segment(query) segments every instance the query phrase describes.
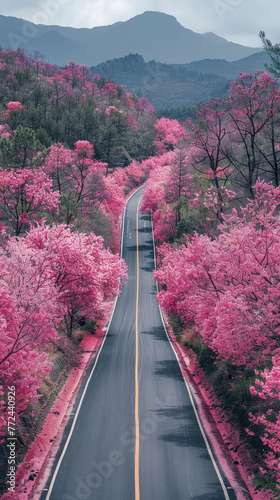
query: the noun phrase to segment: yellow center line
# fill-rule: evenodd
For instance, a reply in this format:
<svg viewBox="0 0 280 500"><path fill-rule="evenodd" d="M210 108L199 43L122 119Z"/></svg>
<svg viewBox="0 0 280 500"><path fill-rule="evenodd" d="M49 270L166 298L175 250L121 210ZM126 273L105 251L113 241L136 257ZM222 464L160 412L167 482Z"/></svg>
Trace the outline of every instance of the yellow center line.
<svg viewBox="0 0 280 500"><path fill-rule="evenodd" d="M137 274L136 297L136 317L135 321L136 341L135 367L135 500L140 500L139 474L139 447L140 443L139 422L139 397L138 374L138 339L139 335L138 328L138 317L139 295L139 253L138 220L139 210L141 198L140 199L137 206L136 221L136 238L137 260Z"/></svg>

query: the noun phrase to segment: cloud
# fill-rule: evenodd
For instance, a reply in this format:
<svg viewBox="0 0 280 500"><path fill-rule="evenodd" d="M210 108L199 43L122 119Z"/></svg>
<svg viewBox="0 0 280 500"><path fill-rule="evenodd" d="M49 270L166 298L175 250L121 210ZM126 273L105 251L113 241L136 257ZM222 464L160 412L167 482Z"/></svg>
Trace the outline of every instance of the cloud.
<svg viewBox="0 0 280 500"><path fill-rule="evenodd" d="M19 0L11 0L11 2L7 2L5 6L1 8L1 15L7 15L25 19L36 24L45 24L49 25L56 24L64 25L64 20L68 19L69 24L71 24L72 16L72 6L73 0L29 0L23 3Z"/></svg>
<svg viewBox="0 0 280 500"><path fill-rule="evenodd" d="M77 12L77 18L76 25L82 25L90 28L96 26L102 26L114 23L122 19L123 15L125 20L134 15L133 10L131 7L131 3L127 0L108 0L110 1L102 0L97 0L85 3L81 10L80 6L81 4L79 1L76 8Z"/></svg>
<svg viewBox="0 0 280 500"><path fill-rule="evenodd" d="M268 28L271 33L271 38L279 32L278 23L274 14L279 10L278 0L272 0L264 5L263 0L213 0L212 4L216 11L217 16L213 28L214 32L232 41L245 44L246 45L257 46L261 45L259 38L259 31Z"/></svg>

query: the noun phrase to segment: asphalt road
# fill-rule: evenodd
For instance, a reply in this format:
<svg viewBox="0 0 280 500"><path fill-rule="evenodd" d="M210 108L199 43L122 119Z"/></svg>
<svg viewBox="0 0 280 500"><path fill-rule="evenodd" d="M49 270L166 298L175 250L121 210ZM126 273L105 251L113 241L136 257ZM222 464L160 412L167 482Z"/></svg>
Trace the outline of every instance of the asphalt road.
<svg viewBox="0 0 280 500"><path fill-rule="evenodd" d="M150 215L137 213L137 207L142 193L141 189L133 195L127 203L123 231L123 254L128 266L129 281L124 285L121 295L117 302L107 336L98 358L92 366L86 394L80 393L74 411L76 415L69 424L60 448L59 463L55 464L52 477L40 499L55 500L212 500L234 500L236 496L211 459L201 432L182 376L174 353L165 333L155 295L156 286L153 279L154 255Z"/></svg>

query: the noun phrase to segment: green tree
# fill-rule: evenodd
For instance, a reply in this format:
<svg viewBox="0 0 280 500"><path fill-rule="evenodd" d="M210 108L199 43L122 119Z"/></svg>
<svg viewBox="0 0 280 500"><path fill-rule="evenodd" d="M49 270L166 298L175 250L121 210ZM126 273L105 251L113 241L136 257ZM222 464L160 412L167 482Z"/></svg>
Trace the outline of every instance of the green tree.
<svg viewBox="0 0 280 500"><path fill-rule="evenodd" d="M43 149L42 145L37 141L35 131L29 128L19 125L13 134L8 138L0 138L0 160L2 165L5 165L5 168L21 168L23 169L34 164L35 162L36 153Z"/></svg>
<svg viewBox="0 0 280 500"><path fill-rule="evenodd" d="M262 41L263 46L265 50L269 53L271 60L271 64L269 65L266 64L265 66L275 77L279 78L280 76L280 44L278 43L277 43L273 45L271 41L267 39L264 31L260 31L259 35Z"/></svg>

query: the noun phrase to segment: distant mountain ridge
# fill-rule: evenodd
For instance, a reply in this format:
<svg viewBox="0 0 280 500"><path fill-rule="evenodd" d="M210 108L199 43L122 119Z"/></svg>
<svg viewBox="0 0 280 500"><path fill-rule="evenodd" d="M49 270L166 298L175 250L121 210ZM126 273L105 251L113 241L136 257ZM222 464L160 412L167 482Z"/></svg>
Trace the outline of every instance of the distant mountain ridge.
<svg viewBox="0 0 280 500"><path fill-rule="evenodd" d="M76 60L77 63L94 66L110 59L123 57L131 53L140 54L146 62L153 60L162 63L183 64L206 59L224 59L230 62L241 59L263 50L259 48L246 47L226 40L212 33L198 34L182 26L174 16L152 11L147 11L142 14L134 17L124 22L118 22L112 25L92 28L93 29L54 26L36 25L25 20L12 17L0 16L0 45L4 48L16 49L22 46L29 54L39 50L50 63L64 66L71 60Z"/></svg>
<svg viewBox="0 0 280 500"><path fill-rule="evenodd" d="M236 79L239 73L254 73L259 70L265 71L265 63L269 63L269 55L264 51L237 61L229 62L225 60L213 60L207 59L182 65L157 63L153 61L146 63L140 54L131 54L123 58L111 60L90 68L93 73L111 79L116 83L126 85L129 91L140 97L147 97L160 114L167 116L169 111L172 118L182 118L184 111L189 113L189 109L198 102L205 102L214 97L222 96L228 91L231 81Z"/></svg>

